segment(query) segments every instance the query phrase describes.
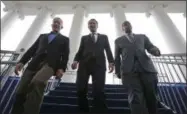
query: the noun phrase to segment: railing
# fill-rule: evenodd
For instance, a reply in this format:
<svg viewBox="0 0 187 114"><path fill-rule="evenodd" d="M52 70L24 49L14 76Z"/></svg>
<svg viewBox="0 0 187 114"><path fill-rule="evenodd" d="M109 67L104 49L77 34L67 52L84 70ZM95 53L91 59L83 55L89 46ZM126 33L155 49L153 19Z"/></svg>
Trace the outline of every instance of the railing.
<svg viewBox="0 0 187 114"><path fill-rule="evenodd" d="M159 96L158 96L161 102L168 106L178 114L184 114L184 112L187 113L187 86L186 81L187 83L186 68L186 53L182 53L184 54L162 54L160 57L150 56L154 64L154 65L158 72L158 90ZM117 78L114 73L113 79L113 83L121 85L122 84L121 80L117 79Z"/></svg>
<svg viewBox="0 0 187 114"><path fill-rule="evenodd" d="M14 68L16 63L17 63L17 59L19 58L20 54L21 53L17 53L12 51L5 51L1 50L1 70L0 79L1 77L0 83L1 81L0 86L0 91L4 88L4 86L7 82L10 76L9 74L12 74ZM10 103L13 97L15 91L20 79L16 78L17 77L21 78L18 76L14 76L11 81L10 81L8 86L7 86L5 91L3 92L5 93L0 92L1 94L0 95L1 95L0 102L0 106L2 106L2 104L10 91L11 87L14 87L13 91L11 91L11 92L8 97L9 97L7 101L6 100L6 105L3 107L2 114L4 114L7 109L9 105L13 105L11 104ZM50 92L48 91L54 90L57 85L58 87L59 81L60 80L55 79L53 75L52 78L49 80L45 89L45 93L44 94L46 95ZM17 80L18 82L17 81L16 85L12 85L15 84L13 82ZM9 112L10 114L10 109Z"/></svg>
<svg viewBox="0 0 187 114"><path fill-rule="evenodd" d="M161 101L179 114L183 114L183 112L187 112L187 87L186 83L187 79L186 74L186 54L163 54L162 56L158 57L150 56L158 72L158 81L159 90L158 88L159 98ZM5 83L6 83L8 75L11 70L15 64L17 59L19 55L19 53L7 51L1 51L1 66L4 65L4 66L0 68L4 68L1 71L1 76L5 76L3 78L1 81L1 88L3 87ZM45 90L45 96L59 84L59 80L56 80L53 76L49 81ZM69 70L64 74L68 76L63 76L62 80L66 81L70 78L69 76L75 80L76 71L71 71ZM1 102L10 88L13 83L13 79L7 88L5 93L2 95L5 95L1 98ZM119 80L114 76L113 77L113 84L121 84L121 80ZM14 93L12 93L9 99L9 100L12 98L13 94ZM7 105L7 107L9 102L8 100ZM6 80L2 80L4 79L6 79ZM117 80L119 81L115 81L115 80ZM3 109L6 110L6 109L7 108ZM69 78L67 79L64 78Z"/></svg>
<svg viewBox="0 0 187 114"><path fill-rule="evenodd" d="M187 79L186 74L186 55L185 53L183 54L163 54L162 56L158 57L151 56L151 58L154 64L157 69L158 73L158 82L159 80L158 86L160 87L159 90L159 96L160 100L177 112L177 113L182 114L185 112L187 112L187 87L186 83Z"/></svg>
<svg viewBox="0 0 187 114"><path fill-rule="evenodd" d="M9 74L15 65L19 56L20 56L20 53L19 53L12 51L8 51L2 50L0 51L1 59L0 57L1 63L1 69L0 76L4 76L2 77L1 78L0 84L0 88L1 90L4 86L4 85L8 78Z"/></svg>

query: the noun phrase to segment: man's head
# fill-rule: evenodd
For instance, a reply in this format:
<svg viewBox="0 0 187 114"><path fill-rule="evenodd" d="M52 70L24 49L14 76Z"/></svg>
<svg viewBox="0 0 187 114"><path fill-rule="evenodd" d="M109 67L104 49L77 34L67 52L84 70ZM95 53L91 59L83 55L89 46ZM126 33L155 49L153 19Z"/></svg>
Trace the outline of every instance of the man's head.
<svg viewBox="0 0 187 114"><path fill-rule="evenodd" d="M129 21L125 21L122 25L122 30L126 32L125 33L129 34L132 33L132 27L130 22Z"/></svg>
<svg viewBox="0 0 187 114"><path fill-rule="evenodd" d="M88 27L91 32L96 32L98 27L98 23L96 19L90 19L88 22Z"/></svg>
<svg viewBox="0 0 187 114"><path fill-rule="evenodd" d="M53 20L51 27L52 25L52 30L56 32L59 32L63 27L63 22L61 18L57 17L56 16Z"/></svg>

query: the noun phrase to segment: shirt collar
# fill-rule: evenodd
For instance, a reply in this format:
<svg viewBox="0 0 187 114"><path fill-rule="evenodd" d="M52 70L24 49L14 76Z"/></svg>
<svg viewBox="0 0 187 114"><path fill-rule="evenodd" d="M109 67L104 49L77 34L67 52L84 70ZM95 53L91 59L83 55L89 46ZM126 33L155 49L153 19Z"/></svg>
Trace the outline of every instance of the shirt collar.
<svg viewBox="0 0 187 114"><path fill-rule="evenodd" d="M134 36L134 34L133 33L127 34L125 32L125 36Z"/></svg>
<svg viewBox="0 0 187 114"><path fill-rule="evenodd" d="M92 33L91 31L90 35L94 34L95 35L99 34L96 32Z"/></svg>
<svg viewBox="0 0 187 114"><path fill-rule="evenodd" d="M59 32L51 31L50 34L59 34Z"/></svg>

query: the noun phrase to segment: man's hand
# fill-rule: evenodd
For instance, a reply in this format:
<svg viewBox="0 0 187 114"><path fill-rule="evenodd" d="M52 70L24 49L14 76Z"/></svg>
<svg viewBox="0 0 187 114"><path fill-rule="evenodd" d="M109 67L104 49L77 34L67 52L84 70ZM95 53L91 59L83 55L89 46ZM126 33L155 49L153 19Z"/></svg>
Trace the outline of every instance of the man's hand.
<svg viewBox="0 0 187 114"><path fill-rule="evenodd" d="M15 71L14 71L16 75L19 75L19 71L21 71L24 65L25 64L19 63L17 65L16 63Z"/></svg>
<svg viewBox="0 0 187 114"><path fill-rule="evenodd" d="M153 48L150 50L154 55L155 56L160 56L161 54L158 48Z"/></svg>
<svg viewBox="0 0 187 114"><path fill-rule="evenodd" d="M56 72L56 77L61 78L62 78L62 77L64 73L65 72L61 69L58 69Z"/></svg>
<svg viewBox="0 0 187 114"><path fill-rule="evenodd" d="M77 69L78 62L76 61L74 61L71 66L71 67L73 70Z"/></svg>
<svg viewBox="0 0 187 114"><path fill-rule="evenodd" d="M109 63L109 73L112 73L114 69L114 63Z"/></svg>

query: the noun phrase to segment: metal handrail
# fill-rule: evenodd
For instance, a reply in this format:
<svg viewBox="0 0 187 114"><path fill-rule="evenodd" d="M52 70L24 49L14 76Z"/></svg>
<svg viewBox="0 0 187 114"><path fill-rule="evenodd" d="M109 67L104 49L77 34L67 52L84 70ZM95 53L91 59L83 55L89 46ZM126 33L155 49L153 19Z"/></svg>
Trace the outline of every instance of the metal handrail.
<svg viewBox="0 0 187 114"><path fill-rule="evenodd" d="M161 77L158 76L159 81L159 85L162 85L159 90L159 94L161 101L165 103L166 105L170 107L175 111L180 114L183 114L186 110L187 112L187 105L184 100L185 97L181 97L184 96L186 96L187 97L185 86L181 86L182 89L181 89L184 93L184 95L182 95L178 87L171 85L179 83L185 85L186 83L186 73L183 73L187 71L186 70L182 70L181 66L182 67L185 69L186 69L186 54L165 54L160 57L155 57L151 56L151 58L153 61L155 66L160 74L164 75L165 76ZM162 84L165 83L167 83L170 88L166 87Z"/></svg>
<svg viewBox="0 0 187 114"><path fill-rule="evenodd" d="M154 64L158 71L158 81L159 79L158 85L161 85L158 90L159 96L158 96L161 101L162 102L178 113L182 113L185 111L187 111L187 103L184 101L183 96L180 92L179 88L176 87L176 84L185 84L187 80L186 75L186 54L184 53L180 54L163 54L159 57L150 56ZM10 70L17 62L15 56L10 57L9 61L3 61L2 60L1 65L4 64L9 66L4 70L5 71L1 72L1 76L4 75L5 75L10 72ZM45 89L45 95L46 95L52 90L58 86L59 82L59 80L58 80L53 77L49 80L49 81ZM17 52L7 51L2 51L1 49L1 53L3 52L1 60L4 56L5 58L5 54L11 53L17 55L19 54ZM69 70L64 74L67 75L76 75L76 71L73 71ZM114 73L113 78L113 84L118 84L122 85L121 80L118 80L120 81L116 83L115 80L116 78ZM181 89L184 93L184 97L185 95L187 98L187 93L186 88L182 86ZM6 109L10 102L10 100L12 97L13 93L12 93L8 101L4 110L6 110ZM9 86L5 92L5 94L8 92L13 83L12 81ZM0 103L2 103L3 98L5 98L5 96L3 96ZM170 89L167 87L171 87ZM6 78L8 77L6 76L5 76ZM5 82L7 81L6 79Z"/></svg>

